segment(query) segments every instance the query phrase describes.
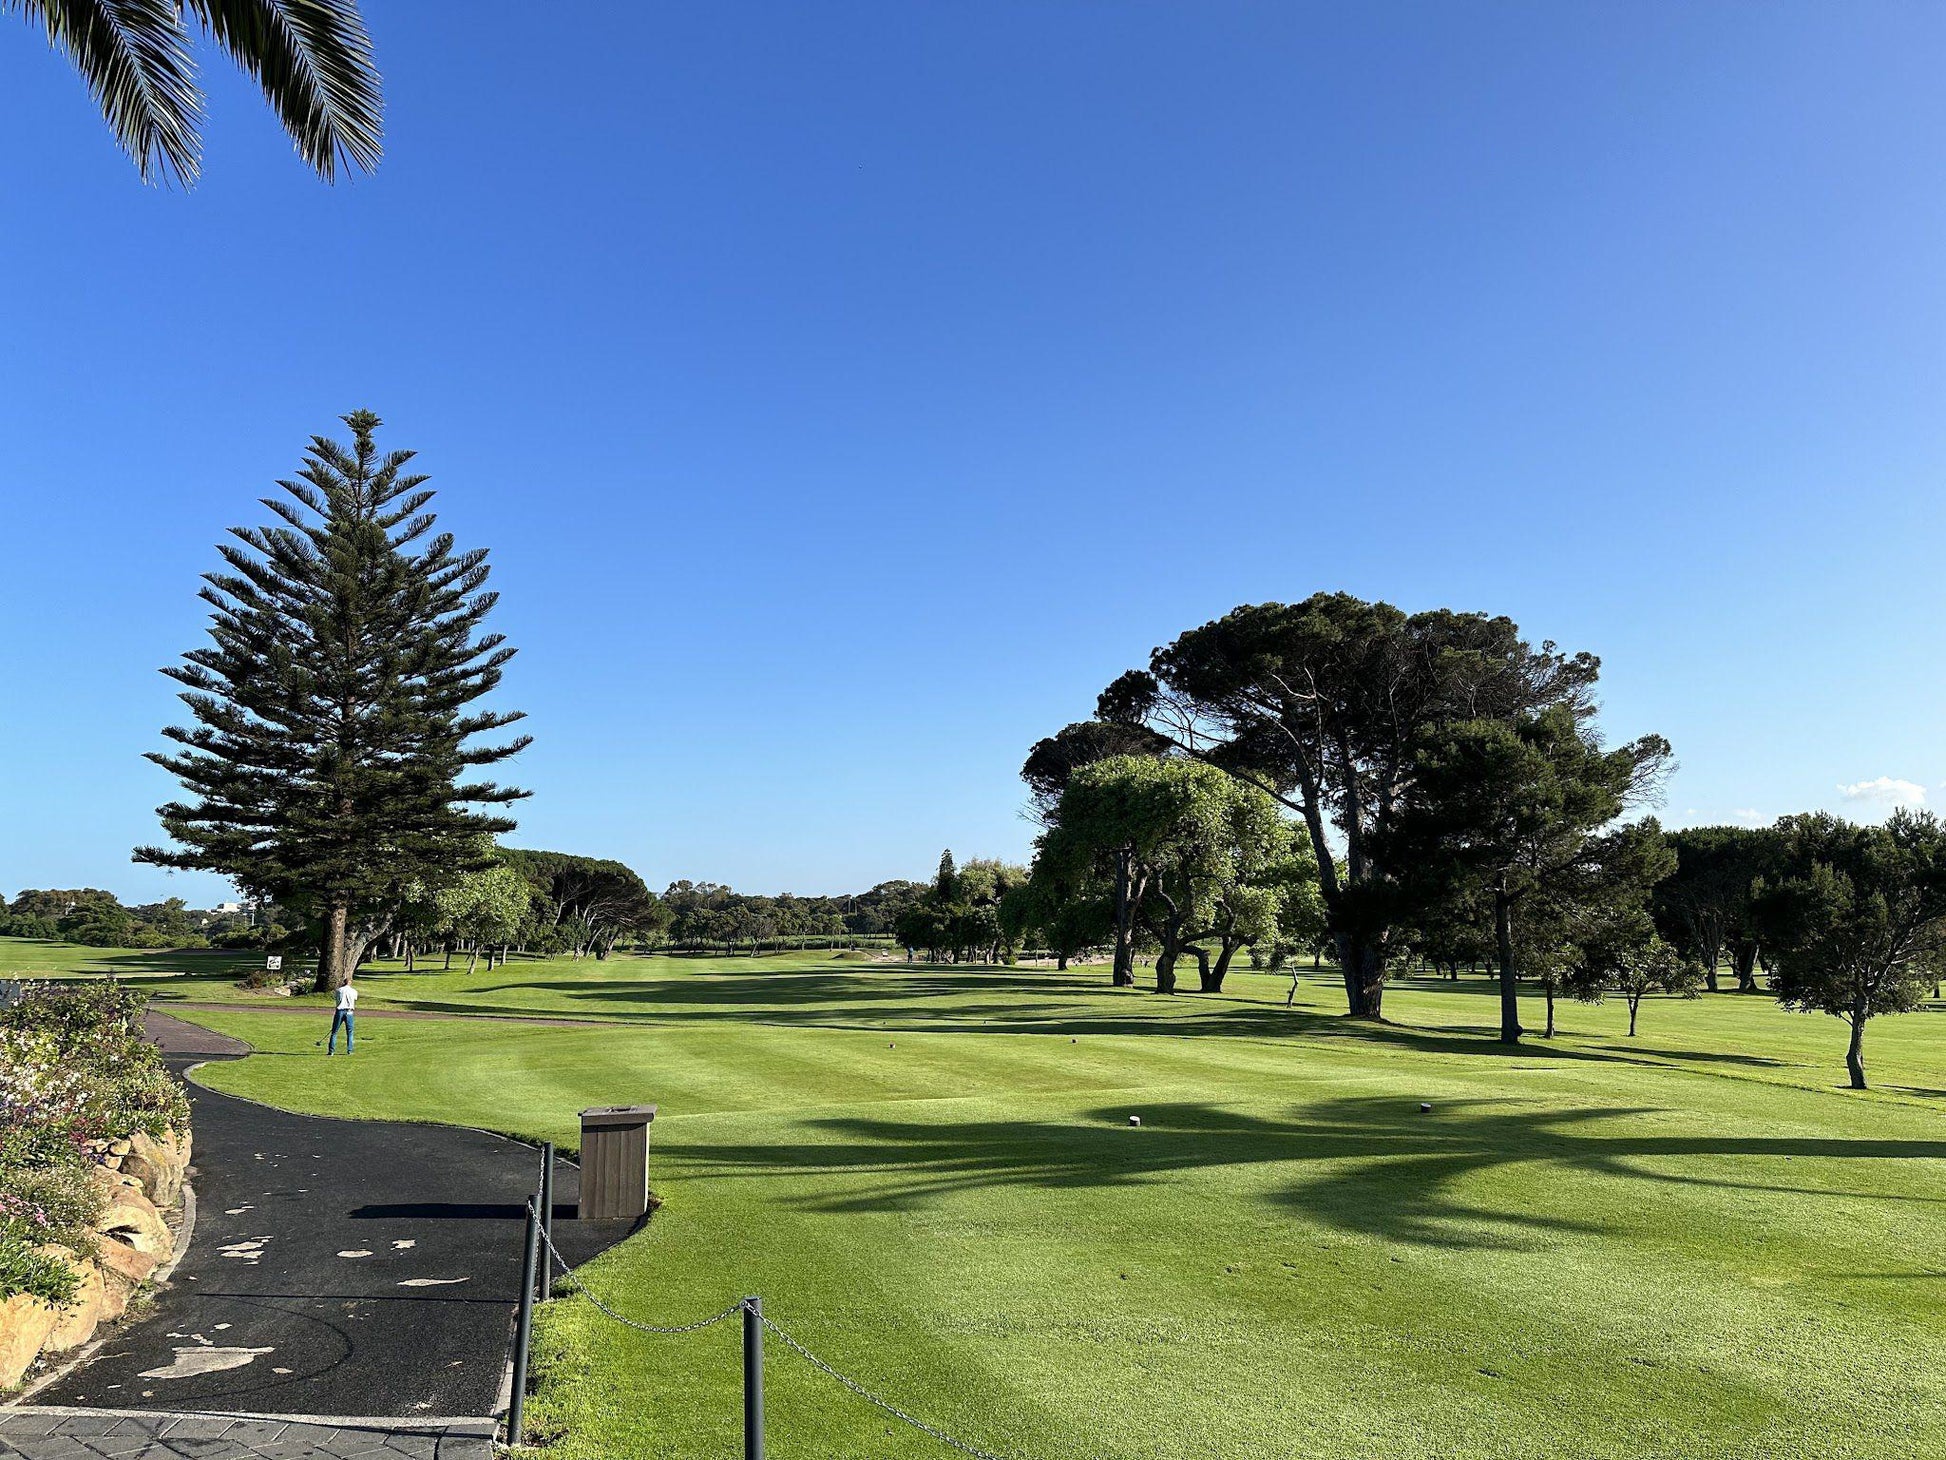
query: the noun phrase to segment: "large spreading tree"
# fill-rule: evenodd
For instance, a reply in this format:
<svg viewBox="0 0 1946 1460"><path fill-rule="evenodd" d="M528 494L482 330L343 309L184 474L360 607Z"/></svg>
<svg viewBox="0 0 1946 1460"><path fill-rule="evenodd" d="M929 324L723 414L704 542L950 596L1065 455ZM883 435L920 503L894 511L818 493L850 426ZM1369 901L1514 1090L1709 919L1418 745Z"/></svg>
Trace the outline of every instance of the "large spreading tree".
<svg viewBox="0 0 1946 1460"><path fill-rule="evenodd" d="M670 925L670 911L632 868L617 860L538 850L501 848L498 857L525 877L538 896L538 911L559 944L577 958L590 955L605 960L624 938L652 936Z"/></svg>
<svg viewBox="0 0 1946 1460"><path fill-rule="evenodd" d="M1100 697L1099 719L1150 730L1176 751L1208 762L1270 795L1300 818L1310 838L1330 930L1338 951L1351 1015L1380 1018L1386 975L1412 916L1380 844L1412 791L1416 753L1427 730L1463 721L1511 721L1551 708L1563 709L1578 723L1591 718L1599 662L1588 654L1559 654L1550 642L1535 647L1504 617L1440 610L1414 614L1340 593L1316 595L1300 603L1242 606L1154 651L1147 670L1127 673Z"/></svg>
<svg viewBox="0 0 1946 1460"><path fill-rule="evenodd" d="M480 627L493 606L485 549L460 550L435 524L424 476L407 472L411 451L379 452L376 415L362 410L346 416L350 446L315 436L296 480L278 482L286 496L263 499L279 523L231 530L236 541L218 548L230 571L207 574L200 596L212 609L211 641L163 671L180 684L194 723L162 732L180 749L148 757L179 778L189 797L158 808L172 846L137 849L138 862L221 873L252 894L300 910L319 924L319 990L343 984L414 885L435 890L493 863L489 838L514 827L499 809L527 793L473 776L524 748L530 738L480 742L522 716L476 705L497 686L514 649Z"/></svg>

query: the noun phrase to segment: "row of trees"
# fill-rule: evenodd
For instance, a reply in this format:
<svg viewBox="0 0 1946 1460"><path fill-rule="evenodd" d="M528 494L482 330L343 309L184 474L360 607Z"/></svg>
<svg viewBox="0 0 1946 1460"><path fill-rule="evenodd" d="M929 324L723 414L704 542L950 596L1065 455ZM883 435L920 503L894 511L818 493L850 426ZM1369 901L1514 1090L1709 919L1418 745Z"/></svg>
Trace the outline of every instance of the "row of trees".
<svg viewBox="0 0 1946 1460"><path fill-rule="evenodd" d="M507 952L606 958L619 945L730 952L890 939L903 914L930 891L925 883L892 879L859 894L833 896L751 895L712 882L677 881L658 897L634 870L617 860L489 845L479 851L480 866L436 885L417 879L406 883L395 906L374 911L364 957L378 950L411 963L429 951L470 953L469 969L484 952L490 965ZM102 889L26 890L0 909L0 934L110 947L317 950L320 940L316 923L284 907L223 912L190 910L180 898L130 908ZM968 867L969 887L978 887L989 863ZM993 939L982 938L979 949L993 952Z"/></svg>
<svg viewBox="0 0 1946 1460"><path fill-rule="evenodd" d="M191 910L181 897L127 907L112 892L95 888L71 889L25 889L0 909L0 936L43 939L100 947L143 948L258 948L281 936L284 930L245 911Z"/></svg>
<svg viewBox="0 0 1946 1460"><path fill-rule="evenodd" d="M719 949L727 953L745 949L753 953L766 946L804 946L889 937L902 914L926 891L924 884L903 880L886 881L861 894L807 897L784 894L774 896L743 894L719 883L673 882L661 896L667 917L662 939L666 947L692 951Z"/></svg>
<svg viewBox="0 0 1946 1460"><path fill-rule="evenodd" d="M1157 988L1173 990L1175 964L1192 954L1212 989L1238 947L1280 948L1321 936L1334 948L1352 1017L1381 1019L1387 978L1417 958L1447 967L1484 958L1499 976L1501 1039L1521 1039L1518 993L1524 979L1545 993L1551 1034L1556 998L1624 997L1632 1025L1646 995L1713 987L1726 955L1739 988L1754 989L1760 963L1786 1005L1834 1014L1851 1024L1850 1076L1863 1087L1862 1028L1873 1015L1911 1007L1935 981L1946 940L1946 833L1929 815L1900 813L1884 827L1860 827L1823 815L1788 818L1764 832L1712 827L1668 834L1641 813L1672 766L1670 745L1655 734L1609 747L1595 714L1599 660L1527 642L1510 619L1442 610L1414 614L1342 594L1319 594L1298 604L1249 605L1182 635L1103 691L1094 717L1033 746L1022 771L1043 829L1020 906L1032 932L1057 953L1110 945L1115 983L1131 983L1138 943L1156 948Z"/></svg>
<svg viewBox="0 0 1946 1460"><path fill-rule="evenodd" d="M605 959L620 945L730 951L885 936L901 910L925 890L920 884L888 881L863 894L838 897L752 896L710 882L677 881L658 897L635 871L619 861L554 852L490 846L481 853L485 865L438 886L411 884L381 931L393 955L411 962L426 948L469 953L468 971L485 951L489 966L509 952Z"/></svg>

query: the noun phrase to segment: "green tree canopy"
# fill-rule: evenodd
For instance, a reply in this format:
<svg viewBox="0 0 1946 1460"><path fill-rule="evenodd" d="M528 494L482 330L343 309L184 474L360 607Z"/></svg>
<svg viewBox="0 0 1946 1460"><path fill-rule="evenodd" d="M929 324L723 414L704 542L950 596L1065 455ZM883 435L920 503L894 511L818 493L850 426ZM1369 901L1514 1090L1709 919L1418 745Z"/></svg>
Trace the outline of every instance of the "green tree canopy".
<svg viewBox="0 0 1946 1460"><path fill-rule="evenodd" d="M490 968L493 948L510 943L520 931L529 914L534 892L528 880L515 867L501 863L466 874L432 894L431 902L437 916L436 930L466 943L469 949L468 974L474 971L480 949L488 948Z"/></svg>
<svg viewBox="0 0 1946 1460"><path fill-rule="evenodd" d="M1215 937L1226 954L1256 938L1274 937L1280 910L1306 880L1307 865L1296 862L1290 831L1267 796L1196 760L1124 754L1085 764L1071 774L1038 842L1032 878L1040 884L1039 901L1078 897L1084 904L1107 904L1114 957L1113 980L1120 986L1134 983L1133 957L1139 934L1146 932L1158 947L1157 987L1172 991L1175 963L1202 940Z"/></svg>
<svg viewBox="0 0 1946 1460"><path fill-rule="evenodd" d="M1028 787L1034 812L1042 821L1051 814L1073 773L1083 766L1118 755L1161 755L1173 749L1167 740L1144 725L1094 719L1072 724L1033 745L1020 773Z"/></svg>
<svg viewBox="0 0 1946 1460"><path fill-rule="evenodd" d="M1863 1041L1866 1024L1875 1016L1915 1009L1935 980L1946 952L1946 827L1931 814L1900 809L1882 826L1859 826L1822 813L1787 818L1778 824L1783 843L1780 874L1759 884L1754 905L1757 926L1770 960L1776 996L1786 1007L1840 1017L1851 1027L1846 1061L1852 1088L1867 1088Z"/></svg>
<svg viewBox="0 0 1946 1460"><path fill-rule="evenodd" d="M577 958L591 953L598 959L606 959L620 939L650 935L669 925L669 913L636 872L620 861L558 852L502 847L497 854L504 863L519 872L542 899L542 916Z"/></svg>
<svg viewBox="0 0 1946 1460"><path fill-rule="evenodd" d="M1375 849L1396 869L1396 893L1407 906L1463 899L1491 910L1501 979L1501 1039L1512 1044L1520 1038L1514 927L1517 911L1530 902L1624 896L1639 903L1674 863L1653 823L1603 834L1655 781L1668 762L1669 746L1657 735L1606 751L1571 707L1557 705L1509 719L1457 721L1424 730L1413 750L1408 788Z"/></svg>
<svg viewBox="0 0 1946 1460"><path fill-rule="evenodd" d="M1660 937L1652 932L1641 938L1608 944L1597 944L1591 951L1586 965L1588 997L1597 1000L1609 990L1624 1000L1628 1009L1628 1037L1636 1037L1640 1004L1649 994L1669 994L1695 999L1703 981L1700 967L1682 956Z"/></svg>

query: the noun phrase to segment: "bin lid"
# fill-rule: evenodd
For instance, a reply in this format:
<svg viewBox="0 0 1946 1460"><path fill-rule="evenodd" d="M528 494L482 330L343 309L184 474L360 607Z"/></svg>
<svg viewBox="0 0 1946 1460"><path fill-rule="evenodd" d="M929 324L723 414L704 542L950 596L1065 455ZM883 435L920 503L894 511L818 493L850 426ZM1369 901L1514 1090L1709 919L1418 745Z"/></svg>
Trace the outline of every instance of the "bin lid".
<svg viewBox="0 0 1946 1460"><path fill-rule="evenodd" d="M646 1124L653 1121L657 1112L657 1106L653 1104L637 1105L618 1105L591 1107L580 1111L582 1129L616 1126L632 1126Z"/></svg>

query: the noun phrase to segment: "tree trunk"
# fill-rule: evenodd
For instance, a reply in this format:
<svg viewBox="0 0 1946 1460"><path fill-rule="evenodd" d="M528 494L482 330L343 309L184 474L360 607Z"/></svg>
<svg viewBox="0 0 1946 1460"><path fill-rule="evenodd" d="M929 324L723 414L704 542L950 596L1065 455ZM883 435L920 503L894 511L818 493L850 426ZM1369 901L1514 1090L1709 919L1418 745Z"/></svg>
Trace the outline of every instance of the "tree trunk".
<svg viewBox="0 0 1946 1460"><path fill-rule="evenodd" d="M1736 944L1732 950L1732 961L1739 993L1755 994L1760 992L1755 975L1757 947L1754 942Z"/></svg>
<svg viewBox="0 0 1946 1460"><path fill-rule="evenodd" d="M477 963L479 947L477 943L473 943L468 948L469 958L466 974L470 975L474 973Z"/></svg>
<svg viewBox="0 0 1946 1460"><path fill-rule="evenodd" d="M1176 990L1175 966L1178 958L1178 951L1166 945L1158 953L1155 964L1156 992L1164 994L1174 994Z"/></svg>
<svg viewBox="0 0 1946 1460"><path fill-rule="evenodd" d="M332 992L347 981L347 966L349 907L339 902L328 909L320 927L320 952L314 992Z"/></svg>
<svg viewBox="0 0 1946 1460"><path fill-rule="evenodd" d="M1066 971L1068 967L1068 953L1062 952L1057 955L1057 971Z"/></svg>
<svg viewBox="0 0 1946 1460"><path fill-rule="evenodd" d="M404 951L405 971L412 974L415 970L416 940L409 938L405 940Z"/></svg>
<svg viewBox="0 0 1946 1460"><path fill-rule="evenodd" d="M1511 901L1504 874L1495 886L1494 901L1495 928L1499 963L1501 1028L1499 1038L1502 1043L1518 1044L1522 1031L1519 1021L1517 984L1515 974L1511 928Z"/></svg>
<svg viewBox="0 0 1946 1460"><path fill-rule="evenodd" d="M1293 972L1290 988L1287 994L1286 1008L1294 1007L1295 996L1299 986L1299 975Z"/></svg>
<svg viewBox="0 0 1946 1460"><path fill-rule="evenodd" d="M1851 1089L1861 1090L1868 1089L1862 1046L1866 1017L1862 1014L1854 1014L1850 1021L1850 1035L1846 1059Z"/></svg>
<svg viewBox="0 0 1946 1460"><path fill-rule="evenodd" d="M1629 998L1627 1002L1629 1011L1628 1037L1632 1038L1636 1036L1637 1028L1637 1020L1640 1000L1639 996Z"/></svg>
<svg viewBox="0 0 1946 1460"><path fill-rule="evenodd" d="M1113 987L1132 987L1135 982L1133 967L1133 925L1131 852L1124 850L1117 855L1114 914L1114 947L1111 980Z"/></svg>
<svg viewBox="0 0 1946 1460"><path fill-rule="evenodd" d="M1349 1017L1381 1020L1385 977L1384 960L1381 950L1364 937L1341 933L1336 936L1347 996Z"/></svg>
<svg viewBox="0 0 1946 1460"><path fill-rule="evenodd" d="M1226 940L1221 946L1213 965L1205 954L1202 958L1200 969L1201 977L1201 992L1220 994L1237 946Z"/></svg>
<svg viewBox="0 0 1946 1460"><path fill-rule="evenodd" d="M453 949L452 941L449 938L444 945L444 971L450 971Z"/></svg>
<svg viewBox="0 0 1946 1460"><path fill-rule="evenodd" d="M1547 984L1544 989L1546 1016L1546 1024L1543 1038L1550 1039L1555 1038L1556 1031L1555 1008L1555 994L1552 984Z"/></svg>

